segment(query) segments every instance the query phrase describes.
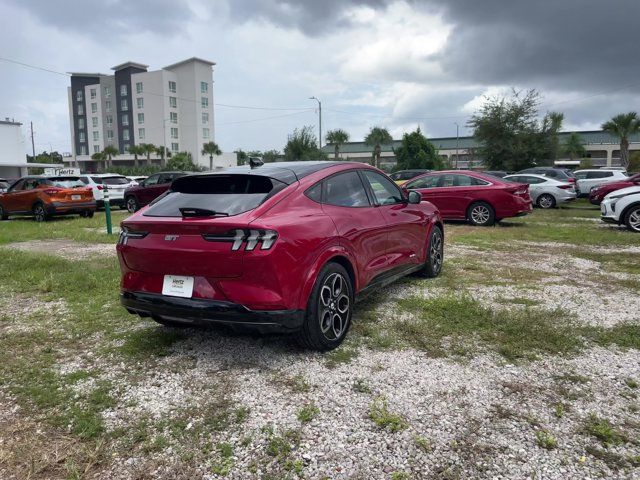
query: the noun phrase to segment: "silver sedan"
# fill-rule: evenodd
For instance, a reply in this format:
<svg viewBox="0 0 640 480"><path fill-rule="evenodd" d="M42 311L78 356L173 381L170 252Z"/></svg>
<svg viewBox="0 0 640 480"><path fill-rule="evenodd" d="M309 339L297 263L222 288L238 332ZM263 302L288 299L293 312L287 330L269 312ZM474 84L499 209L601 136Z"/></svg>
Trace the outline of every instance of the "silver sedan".
<svg viewBox="0 0 640 480"><path fill-rule="evenodd" d="M515 174L505 176L503 180L515 182L529 185L529 191L533 204L545 209L552 208L559 204L575 200L577 196L574 185L570 183L557 180L538 174Z"/></svg>

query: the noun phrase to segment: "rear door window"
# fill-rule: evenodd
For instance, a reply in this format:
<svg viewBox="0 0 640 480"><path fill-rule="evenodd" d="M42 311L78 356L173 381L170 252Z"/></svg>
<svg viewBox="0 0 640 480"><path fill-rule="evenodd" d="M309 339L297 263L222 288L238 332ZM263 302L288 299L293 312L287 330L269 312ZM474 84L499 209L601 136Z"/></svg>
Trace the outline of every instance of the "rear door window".
<svg viewBox="0 0 640 480"><path fill-rule="evenodd" d="M442 177L441 175L433 175L431 176L423 177L410 182L405 186L409 189L419 189L434 188L439 186L439 182Z"/></svg>
<svg viewBox="0 0 640 480"><path fill-rule="evenodd" d="M181 209L195 209L212 212L207 215L205 211L202 216L216 215L231 216L249 211L257 207L269 197L286 187L285 183L267 177L255 175L199 175L181 178L174 183L170 192L150 206L143 215L153 217L182 217Z"/></svg>
<svg viewBox="0 0 640 480"><path fill-rule="evenodd" d="M360 177L356 171L341 173L328 178L324 182L324 203L336 206L349 207L368 207L370 205L365 188Z"/></svg>
<svg viewBox="0 0 640 480"><path fill-rule="evenodd" d="M103 183L107 185L125 185L129 183L129 181L126 177L120 176L116 176L112 177L104 177L103 179Z"/></svg>
<svg viewBox="0 0 640 480"><path fill-rule="evenodd" d="M153 176L149 176L145 181L144 179L144 186L150 186L158 184L158 181L160 177L160 175L151 175Z"/></svg>
<svg viewBox="0 0 640 480"><path fill-rule="evenodd" d="M400 203L404 201L404 198L402 192L395 183L377 172L369 170L364 170L362 173L368 182L376 201L380 205L388 205Z"/></svg>

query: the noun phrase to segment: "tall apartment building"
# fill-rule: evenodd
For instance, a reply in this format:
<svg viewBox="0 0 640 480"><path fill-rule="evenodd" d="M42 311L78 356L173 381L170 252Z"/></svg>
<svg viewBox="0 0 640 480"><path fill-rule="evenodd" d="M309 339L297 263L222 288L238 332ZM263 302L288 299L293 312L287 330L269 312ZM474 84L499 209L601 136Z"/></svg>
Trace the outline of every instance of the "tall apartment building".
<svg viewBox="0 0 640 480"><path fill-rule="evenodd" d="M201 154L203 143L214 141L213 80L213 62L193 57L155 71L147 71L148 66L130 61L113 67L114 75L71 72L71 84L68 88L68 96L73 154L71 159L76 165L88 171L99 171L105 166L91 159L92 154L102 151L108 145L114 146L120 153L112 159L112 165L134 165L134 156L128 152L131 146L147 143L157 146L166 146L171 152L186 151L191 153L195 163L205 166L209 166L209 158ZM138 156L138 164L146 164L146 156ZM159 157L153 154L151 163L159 163Z"/></svg>

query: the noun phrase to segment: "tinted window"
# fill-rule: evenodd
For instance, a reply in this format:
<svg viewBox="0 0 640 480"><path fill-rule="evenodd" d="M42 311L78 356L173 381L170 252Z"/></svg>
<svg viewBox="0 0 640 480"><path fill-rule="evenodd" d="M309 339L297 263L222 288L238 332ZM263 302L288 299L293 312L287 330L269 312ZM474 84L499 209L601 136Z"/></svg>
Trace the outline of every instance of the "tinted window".
<svg viewBox="0 0 640 480"><path fill-rule="evenodd" d="M89 181L87 177L80 177L80 181L84 184L86 185L89 184Z"/></svg>
<svg viewBox="0 0 640 480"><path fill-rule="evenodd" d="M22 190L23 186L24 186L25 180L19 180L13 184L9 190L9 191L13 191Z"/></svg>
<svg viewBox="0 0 640 480"><path fill-rule="evenodd" d="M79 179L71 177L72 178L54 178L41 180L40 182L42 185L53 186L60 188L71 188L84 187L85 185Z"/></svg>
<svg viewBox="0 0 640 480"><path fill-rule="evenodd" d="M356 171L351 171L332 176L323 181L325 188L324 202L331 205L347 207L363 207L370 206L366 192L359 175Z"/></svg>
<svg viewBox="0 0 640 480"><path fill-rule="evenodd" d="M173 174L166 173L164 174L160 174L159 177L158 184L162 184L171 183L173 180Z"/></svg>
<svg viewBox="0 0 640 480"><path fill-rule="evenodd" d="M432 175L434 176L423 177L410 182L406 186L407 188L412 189L432 188L437 187L442 176L440 175Z"/></svg>
<svg viewBox="0 0 640 480"><path fill-rule="evenodd" d="M27 179L25 182L23 189L25 190L29 190L37 188L39 181L38 183L38 179Z"/></svg>
<svg viewBox="0 0 640 480"><path fill-rule="evenodd" d="M129 183L129 180L125 177L119 176L115 176L113 177L105 177L101 180L103 180L103 184L110 185L124 185Z"/></svg>
<svg viewBox="0 0 640 480"><path fill-rule="evenodd" d="M613 172L609 171L593 171L587 173L587 177L585 178L592 179L596 179L609 177L613 176Z"/></svg>
<svg viewBox="0 0 640 480"><path fill-rule="evenodd" d="M376 172L368 170L364 170L363 173L368 181L378 204L383 205L395 204L404 201L403 194L396 184L387 178Z"/></svg>
<svg viewBox="0 0 640 480"><path fill-rule="evenodd" d="M164 197L151 205L144 215L149 216L178 217L182 216L179 208L193 208L210 210L220 213L225 213L230 216L239 214L253 209L260 205L267 197L286 187L286 184L270 178L254 175L209 175L207 176L196 176L184 179L173 186L173 190Z"/></svg>
<svg viewBox="0 0 640 480"><path fill-rule="evenodd" d="M488 185L489 183L483 180L473 177L466 175L456 174L458 175L453 175L454 186L477 186Z"/></svg>
<svg viewBox="0 0 640 480"><path fill-rule="evenodd" d="M574 178L579 179L583 179L587 178L587 172L581 171L583 172L578 172L574 173Z"/></svg>
<svg viewBox="0 0 640 480"><path fill-rule="evenodd" d="M158 184L158 182L160 175L153 175L149 177L144 181L144 186L149 186Z"/></svg>
<svg viewBox="0 0 640 480"><path fill-rule="evenodd" d="M319 183L307 190L305 193L307 197L319 203L321 202L322 192L322 183Z"/></svg>

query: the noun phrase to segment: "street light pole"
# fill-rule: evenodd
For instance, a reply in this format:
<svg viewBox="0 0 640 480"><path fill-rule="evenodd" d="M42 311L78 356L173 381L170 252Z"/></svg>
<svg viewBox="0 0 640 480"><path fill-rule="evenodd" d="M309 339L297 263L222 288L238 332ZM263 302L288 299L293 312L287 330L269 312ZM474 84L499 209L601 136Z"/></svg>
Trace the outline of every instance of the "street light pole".
<svg viewBox="0 0 640 480"><path fill-rule="evenodd" d="M322 146L322 109L321 102L317 97L313 96L308 99L316 100L318 103L319 126L319 148L323 147Z"/></svg>
<svg viewBox="0 0 640 480"><path fill-rule="evenodd" d="M454 122L456 126L456 150L455 169L459 168L458 167L459 141L459 126L457 122Z"/></svg>

